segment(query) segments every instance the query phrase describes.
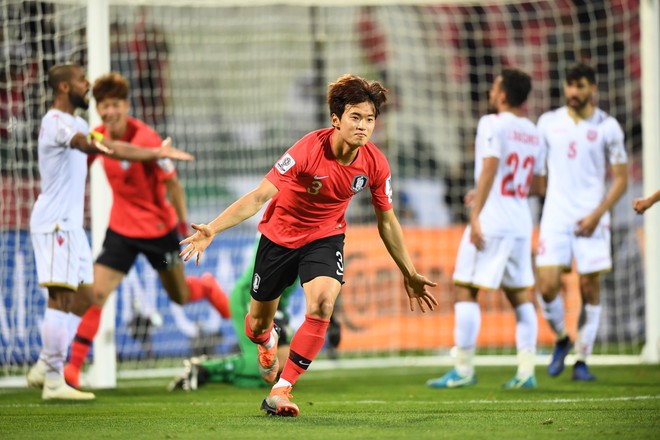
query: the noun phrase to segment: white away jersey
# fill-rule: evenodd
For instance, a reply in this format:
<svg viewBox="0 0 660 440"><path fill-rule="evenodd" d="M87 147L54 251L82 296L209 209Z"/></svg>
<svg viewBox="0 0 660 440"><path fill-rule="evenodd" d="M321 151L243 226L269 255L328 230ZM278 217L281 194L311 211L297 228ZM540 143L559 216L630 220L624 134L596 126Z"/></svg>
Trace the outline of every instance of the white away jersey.
<svg viewBox="0 0 660 440"><path fill-rule="evenodd" d="M483 234L493 236L531 236L533 224L527 198L532 181L533 175L542 173L544 159L539 134L535 126L529 119L506 112L497 114L485 115L479 121L475 143L475 179L477 183L482 171L484 158L494 157L499 159L498 169L490 192L479 218Z"/></svg>
<svg viewBox="0 0 660 440"><path fill-rule="evenodd" d="M83 227L85 186L87 173L87 158L86 154L70 146L70 141L77 132L86 133L90 130L87 122L81 118L51 108L42 119L38 143L38 162L41 179L41 192L33 208L31 217L30 226L32 232L51 232L58 228L62 230L73 230Z"/></svg>
<svg viewBox="0 0 660 440"><path fill-rule="evenodd" d="M547 156L548 187L542 215L541 226L545 228L573 231L578 221L590 213L600 204L606 193L605 179L608 161L610 165L623 164L627 162L623 131L617 121L602 110L597 108L591 118L576 123L568 114L568 110L566 106L543 114L537 123ZM609 213L605 213L601 219L601 224L609 224Z"/></svg>

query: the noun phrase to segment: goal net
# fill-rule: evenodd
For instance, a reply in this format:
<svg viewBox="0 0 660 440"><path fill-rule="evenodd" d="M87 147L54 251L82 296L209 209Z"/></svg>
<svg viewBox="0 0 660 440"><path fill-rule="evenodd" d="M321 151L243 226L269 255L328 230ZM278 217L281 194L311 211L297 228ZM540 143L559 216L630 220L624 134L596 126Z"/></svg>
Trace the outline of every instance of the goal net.
<svg viewBox="0 0 660 440"><path fill-rule="evenodd" d="M324 97L327 84L346 72L381 81L390 91L390 100L378 121L373 140L389 157L394 179L395 206L417 269L439 283L433 291L440 304L432 314L409 313L400 274L379 240L369 197L358 197L349 208L346 247L346 279L337 313L343 329L338 356L396 356L408 353L446 355L453 344L453 299L451 278L459 239L467 217L461 198L474 184L473 142L478 117L487 112L487 93L502 65L517 65L531 73L534 87L524 111L534 121L545 111L563 105L562 84L564 67L582 59L597 67L599 87L596 103L622 123L631 164L629 190L613 211L614 269L602 279L603 310L595 354L639 355L645 334L641 218L630 209L632 197L641 196L641 105L639 0L451 1L432 3L424 1L268 2L187 1L109 1L110 48L86 46L86 7L83 1L3 1L0 5L0 290L0 371L5 375L24 371L37 357L41 346L39 328L46 302L46 292L38 286L28 227L30 210L39 191L36 146L40 120L50 104L45 74L54 63L70 61L86 64L88 51L110 50L111 67L130 79L132 113L197 157L195 162L176 164L185 187L191 222L207 222L259 182L283 152L304 133L330 124ZM205 302L179 306L169 301L147 260L140 259L118 289L115 339L119 368L172 364L194 354L222 355L237 349L234 329ZM249 262L259 215L220 236L199 266L186 265L186 274L212 273L228 293ZM485 292L480 295L483 319L478 348L488 354L513 353L516 318L501 292ZM575 273L564 278L562 293L566 297L569 330L574 336L580 303ZM539 314L539 351L548 353L554 341L550 330ZM304 298L299 291L289 304L294 326L304 314ZM533 201L532 207L538 220L541 202Z"/></svg>

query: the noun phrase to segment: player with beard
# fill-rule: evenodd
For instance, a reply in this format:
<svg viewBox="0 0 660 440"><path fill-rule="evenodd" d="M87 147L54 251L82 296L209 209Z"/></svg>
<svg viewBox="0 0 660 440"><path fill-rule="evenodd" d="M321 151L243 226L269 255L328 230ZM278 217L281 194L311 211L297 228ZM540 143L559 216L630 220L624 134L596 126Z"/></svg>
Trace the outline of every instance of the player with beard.
<svg viewBox="0 0 660 440"><path fill-rule="evenodd" d="M42 326L42 348L38 362L28 371L27 380L29 387L43 387L42 399L90 400L95 394L77 391L64 382L63 365L71 339L70 329L72 317L70 311L81 314L92 295L93 275L91 249L83 227L85 188L87 173L87 154L101 153L114 158L133 161L152 161L166 158L192 160L192 156L170 146L169 139L159 147L147 150L122 142L88 137L89 127L85 120L74 114L77 109L88 109L90 84L82 67L72 63L53 66L48 72L48 81L53 93L53 105L42 119L38 143L38 163L41 180L41 192L33 208L30 221L30 231L40 286L48 288L48 301Z"/></svg>
<svg viewBox="0 0 660 440"><path fill-rule="evenodd" d="M542 115L538 122L543 144L547 150L547 189L540 227L540 234L536 260L538 271L539 302L544 316L557 336L557 340L548 372L550 376L557 376L563 371L566 357L573 345L566 329L564 302L559 292L562 273L570 271L574 259L577 268L582 304L575 347L577 360L573 368L573 380L588 381L596 379L585 363L593 348L600 319L600 273L611 269L612 264L609 211L626 190L628 178L626 153L623 131L616 120L594 104L593 99L597 90L595 70L587 64L578 63L567 68L564 86L566 105ZM605 182L609 166L613 180L608 191Z"/></svg>

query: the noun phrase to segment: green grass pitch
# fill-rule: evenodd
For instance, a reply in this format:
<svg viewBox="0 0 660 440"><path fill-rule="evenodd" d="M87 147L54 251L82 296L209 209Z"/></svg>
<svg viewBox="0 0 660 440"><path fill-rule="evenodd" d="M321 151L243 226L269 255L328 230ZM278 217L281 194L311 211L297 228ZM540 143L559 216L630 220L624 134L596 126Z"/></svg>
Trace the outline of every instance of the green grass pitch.
<svg viewBox="0 0 660 440"><path fill-rule="evenodd" d="M167 392L165 388L170 379L121 380L115 390L98 390L96 401L87 403L69 402L42 402L39 391L26 389L0 389L0 439L245 439L486 439L490 440L505 439L660 439L660 365L637 365L633 366L596 366L591 368L599 380L591 383L575 383L570 380L570 367L558 378L548 378L543 366L537 366L538 390L502 390L501 385L513 375L514 367L478 367L478 384L466 389L435 390L425 387L425 380L443 373L444 369L425 367L389 368L362 370L310 371L295 385L293 400L300 406L300 416L296 418L268 417L258 409L268 389L246 390L220 384L209 384L194 392Z"/></svg>

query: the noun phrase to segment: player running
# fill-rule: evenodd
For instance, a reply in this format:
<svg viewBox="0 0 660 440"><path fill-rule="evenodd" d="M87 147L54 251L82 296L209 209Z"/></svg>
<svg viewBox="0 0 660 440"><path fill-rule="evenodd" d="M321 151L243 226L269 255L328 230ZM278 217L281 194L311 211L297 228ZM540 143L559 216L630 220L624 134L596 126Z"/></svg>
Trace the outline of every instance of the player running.
<svg viewBox="0 0 660 440"><path fill-rule="evenodd" d="M180 243L187 245L181 254L186 262L195 256L197 264L216 235L256 214L270 200L259 226L262 236L258 246L254 273L252 278L250 310L245 319L245 334L259 347L259 361L264 379L272 383L276 378L278 367L277 356L278 334L272 323L282 291L299 276L306 297L307 311L304 321L292 338L289 357L279 379L262 403L262 409L268 413L283 416L298 416L299 407L290 401L292 388L298 379L308 368L324 344L326 331L343 282L344 272L343 244L346 227L345 213L352 196L365 189L370 188L380 235L389 253L402 272L411 310L417 305L424 312L438 304L426 287L437 285L417 273L405 246L401 227L393 211L391 173L386 157L370 140L381 106L386 100L387 90L376 81L368 82L356 76L344 75L329 86L327 97L332 127L311 132L294 144L277 162L257 188L237 200L209 224L191 225L197 232Z"/></svg>

